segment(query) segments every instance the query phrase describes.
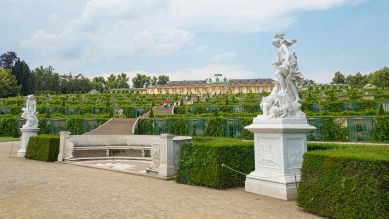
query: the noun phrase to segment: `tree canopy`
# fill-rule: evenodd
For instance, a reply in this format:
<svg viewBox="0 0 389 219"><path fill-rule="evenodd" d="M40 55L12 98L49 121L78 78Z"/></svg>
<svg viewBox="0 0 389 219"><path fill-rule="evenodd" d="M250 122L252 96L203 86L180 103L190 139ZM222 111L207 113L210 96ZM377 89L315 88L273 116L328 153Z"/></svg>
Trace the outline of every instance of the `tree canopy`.
<svg viewBox="0 0 389 219"><path fill-rule="evenodd" d="M17 60L18 58L16 53L12 51L8 51L0 56L0 66L4 68L5 69L11 69L14 64Z"/></svg>
<svg viewBox="0 0 389 219"><path fill-rule="evenodd" d="M9 70L1 68L0 69L0 98L15 96L19 94L20 92L20 86L17 85L17 82L15 76L11 74Z"/></svg>

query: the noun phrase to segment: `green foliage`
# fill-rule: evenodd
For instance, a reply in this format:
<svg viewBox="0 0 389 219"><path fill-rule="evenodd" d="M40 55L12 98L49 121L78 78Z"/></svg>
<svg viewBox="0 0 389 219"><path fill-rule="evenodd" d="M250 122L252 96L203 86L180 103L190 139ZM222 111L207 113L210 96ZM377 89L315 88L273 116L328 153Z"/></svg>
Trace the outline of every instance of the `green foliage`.
<svg viewBox="0 0 389 219"><path fill-rule="evenodd" d="M153 120L149 119L139 119L137 125L137 126L135 130L135 134L144 135L153 135Z"/></svg>
<svg viewBox="0 0 389 219"><path fill-rule="evenodd" d="M194 138L192 142L187 142L181 146L179 166L177 173L176 181L179 183L204 186L220 189L232 187L244 186L245 176L222 166L222 164L244 173L248 173L254 170L254 165L253 142L245 142L241 140L222 138L207 138Z"/></svg>
<svg viewBox="0 0 389 219"><path fill-rule="evenodd" d="M368 146L364 147L360 146L348 146L325 150L321 150L309 152L304 154L304 160L301 171L302 177L298 187L298 194L297 199L298 205L306 211L320 216L332 218L389 218L388 204L389 202L388 183L389 163L389 149L386 147Z"/></svg>
<svg viewBox="0 0 389 219"><path fill-rule="evenodd" d="M19 133L18 120L14 118L7 118L5 119L0 119L0 136L8 137L12 137L11 136L16 138L19 137Z"/></svg>
<svg viewBox="0 0 389 219"><path fill-rule="evenodd" d="M137 74L133 79L132 77L133 87L136 88L141 88L148 87L151 83L151 77L149 76L144 75L146 74Z"/></svg>
<svg viewBox="0 0 389 219"><path fill-rule="evenodd" d="M209 118L207 123L206 125L205 134L206 136L219 137L224 136L224 118L222 117L211 117L213 118Z"/></svg>
<svg viewBox="0 0 389 219"><path fill-rule="evenodd" d="M0 68L0 98L15 96L20 93L20 86L17 85L17 82L15 76L10 73L9 70L6 70L2 68Z"/></svg>
<svg viewBox="0 0 389 219"><path fill-rule="evenodd" d="M380 103L380 108L379 109L378 116L383 116L385 112L383 107L383 103Z"/></svg>
<svg viewBox="0 0 389 219"><path fill-rule="evenodd" d="M12 73L15 77L17 82L17 84L21 86L21 94L25 96L30 94L34 93L34 80L28 65L27 65L25 61L21 61L17 60L12 68Z"/></svg>
<svg viewBox="0 0 389 219"><path fill-rule="evenodd" d="M170 118L167 120L168 124L168 132L169 134L180 135L186 135L187 131L187 123L186 119L182 118Z"/></svg>
<svg viewBox="0 0 389 219"><path fill-rule="evenodd" d="M149 114L149 118L154 118L154 114L153 109L151 109Z"/></svg>
<svg viewBox="0 0 389 219"><path fill-rule="evenodd" d="M389 87L389 68L387 67L385 67L372 73L367 77L367 79L371 84L382 87Z"/></svg>
<svg viewBox="0 0 389 219"><path fill-rule="evenodd" d="M374 124L374 130L372 139L376 142L389 142L389 116L384 116L380 117L376 117Z"/></svg>
<svg viewBox="0 0 389 219"><path fill-rule="evenodd" d="M321 140L324 141L347 141L348 137L348 130L346 127L342 127L335 122L333 118L324 118L323 121L323 126L321 129L321 136L322 136Z"/></svg>
<svg viewBox="0 0 389 219"><path fill-rule="evenodd" d="M66 121L65 126L67 131L70 131L73 135L77 135L85 133L87 129L87 124L85 121L85 119L79 118L71 118L67 120Z"/></svg>
<svg viewBox="0 0 389 219"><path fill-rule="evenodd" d="M336 84L344 84L345 82L345 76L338 71L335 73L335 74L334 78L333 78L331 83Z"/></svg>
<svg viewBox="0 0 389 219"><path fill-rule="evenodd" d="M30 137L25 156L25 158L36 160L45 161L56 161L58 156L59 150L59 144L60 140L59 135L40 135L36 136Z"/></svg>

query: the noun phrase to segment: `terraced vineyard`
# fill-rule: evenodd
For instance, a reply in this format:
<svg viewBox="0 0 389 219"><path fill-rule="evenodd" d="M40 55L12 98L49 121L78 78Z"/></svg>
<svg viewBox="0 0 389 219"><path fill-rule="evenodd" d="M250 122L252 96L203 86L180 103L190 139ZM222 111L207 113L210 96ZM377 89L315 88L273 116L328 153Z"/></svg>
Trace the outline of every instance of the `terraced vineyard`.
<svg viewBox="0 0 389 219"><path fill-rule="evenodd" d="M94 94L42 95L37 97L37 110L39 114L41 133L56 133L61 130L67 130L75 134L80 134L88 132L98 127L109 119L118 117L129 118L141 117L138 121L135 132L139 134L158 134L167 132L178 135L207 136L221 136L237 138L252 139L252 134L244 130L244 126L250 124L253 118L262 112L259 106L261 98L268 94L224 94L211 96L181 95L147 95L121 91L112 93ZM308 89L299 93L302 98L302 108L309 118L309 122L319 128L308 135L308 140L335 141L376 141L380 142L389 140L388 132L384 127L388 121L389 109L389 89L359 90L346 87L325 86ZM0 136L10 136L19 137L18 129L24 121L20 119L21 109L25 103L25 97L15 97L11 98L0 99ZM168 100L169 108L174 114L158 113L163 100ZM150 119L148 114L153 107L155 108Z"/></svg>

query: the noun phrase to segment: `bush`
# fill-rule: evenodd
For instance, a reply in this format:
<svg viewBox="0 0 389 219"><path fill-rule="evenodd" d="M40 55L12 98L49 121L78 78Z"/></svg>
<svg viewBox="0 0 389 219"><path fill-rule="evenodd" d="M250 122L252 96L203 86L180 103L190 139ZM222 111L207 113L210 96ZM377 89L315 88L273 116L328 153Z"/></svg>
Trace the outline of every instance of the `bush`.
<svg viewBox="0 0 389 219"><path fill-rule="evenodd" d="M73 135L77 135L85 133L87 129L87 125L88 125L84 120L83 118L69 118L71 119L67 119L66 122L65 126L67 131L70 131Z"/></svg>
<svg viewBox="0 0 389 219"><path fill-rule="evenodd" d="M342 127L338 124L335 122L333 118L325 118L323 121L323 126L321 130L322 141L347 141L348 135L348 130L346 127Z"/></svg>
<svg viewBox="0 0 389 219"><path fill-rule="evenodd" d="M153 120L151 119L139 119L137 125L137 126L135 130L135 134L146 135L153 135Z"/></svg>
<svg viewBox="0 0 389 219"><path fill-rule="evenodd" d="M209 118L207 122L205 132L205 136L209 136L218 137L224 136L224 126L225 122L223 117L211 117L213 118Z"/></svg>
<svg viewBox="0 0 389 219"><path fill-rule="evenodd" d="M384 116L382 117L376 117L374 127L373 137L372 138L374 142L388 142L389 140L389 116Z"/></svg>
<svg viewBox="0 0 389 219"><path fill-rule="evenodd" d="M0 119L0 136L5 137L11 137L11 136L16 138L20 136L19 133L19 120L14 118L7 118L5 119Z"/></svg>
<svg viewBox="0 0 389 219"><path fill-rule="evenodd" d="M246 142L241 140L225 138L197 137L181 146L179 166L176 177L176 182L186 184L197 185L220 189L234 187L243 186L245 181L246 176L221 166L224 164L234 169L244 173L249 173L254 170L254 156L253 141L248 141Z"/></svg>
<svg viewBox="0 0 389 219"><path fill-rule="evenodd" d="M168 118L167 121L168 126L167 127L168 130L167 131L168 133L176 135L185 135L187 132L187 122L185 118Z"/></svg>
<svg viewBox="0 0 389 219"><path fill-rule="evenodd" d="M388 188L389 158L389 150L387 147L369 146L356 146L338 147L331 145L335 149L313 151L304 154L304 160L301 171L302 177L298 187L298 195L297 199L298 205L308 212L322 216L332 218L389 218L389 197Z"/></svg>
<svg viewBox="0 0 389 219"><path fill-rule="evenodd" d="M40 135L36 136L30 137L25 156L25 158L36 160L45 161L56 161L58 156L59 150L59 144L60 140L59 135Z"/></svg>

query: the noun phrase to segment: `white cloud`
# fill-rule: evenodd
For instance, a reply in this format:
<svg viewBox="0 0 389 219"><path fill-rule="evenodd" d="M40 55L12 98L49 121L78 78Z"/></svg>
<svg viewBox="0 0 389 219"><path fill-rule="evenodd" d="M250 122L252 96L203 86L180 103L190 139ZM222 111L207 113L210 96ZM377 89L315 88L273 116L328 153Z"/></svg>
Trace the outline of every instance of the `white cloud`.
<svg viewBox="0 0 389 219"><path fill-rule="evenodd" d="M202 67L192 68L180 69L173 72L169 72L170 80L204 80L218 73L224 75L228 78L235 79L242 79L242 74L247 78L256 78L261 77L254 72L241 66L228 65L216 64L208 64L210 65L200 66Z"/></svg>
<svg viewBox="0 0 389 219"><path fill-rule="evenodd" d="M164 1L154 0L90 0L85 3L85 8L77 18L67 21L61 21L59 16L54 14L48 18L53 23L60 23L61 25L49 28L36 30L29 38L22 41L20 45L24 48L28 48L40 54L43 59L55 59L68 62L67 67L77 66L81 63L97 63L103 60L116 59L126 59L144 54L155 56L168 55L193 44L193 40L199 32L243 34L277 29L287 26L293 23L295 19L293 13L304 10L322 10L351 2L358 2L362 0L274 0L270 2L266 0L229 1L221 0L168 0ZM210 61L221 61L235 56L231 54L216 54ZM207 49L206 45L195 45L194 50L198 52Z"/></svg>
<svg viewBox="0 0 389 219"><path fill-rule="evenodd" d="M210 59L210 61L214 63L217 62L221 62L233 59L237 57L237 54L233 52L225 52L227 53L216 54L212 55Z"/></svg>

